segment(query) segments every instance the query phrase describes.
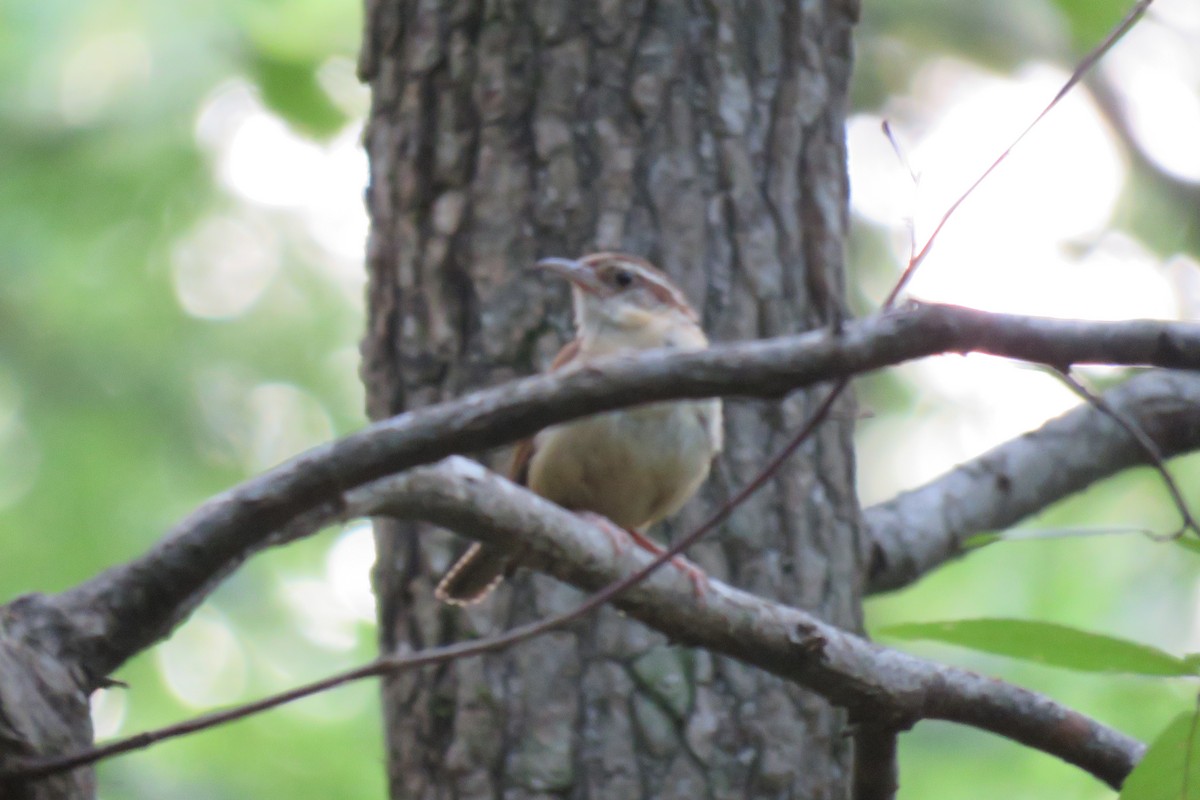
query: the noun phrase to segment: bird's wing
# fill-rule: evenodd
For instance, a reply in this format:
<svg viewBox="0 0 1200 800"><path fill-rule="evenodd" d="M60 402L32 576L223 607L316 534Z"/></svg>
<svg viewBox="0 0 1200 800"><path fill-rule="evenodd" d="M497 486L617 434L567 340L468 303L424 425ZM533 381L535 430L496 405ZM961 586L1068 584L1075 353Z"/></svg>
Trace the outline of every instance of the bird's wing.
<svg viewBox="0 0 1200 800"><path fill-rule="evenodd" d="M534 444L534 439L530 437L519 441L515 447L508 474L510 479L522 486L527 485L529 466L535 449ZM551 363L549 371L553 372L562 369L576 359L580 352L580 343L578 339L573 339L562 347Z"/></svg>

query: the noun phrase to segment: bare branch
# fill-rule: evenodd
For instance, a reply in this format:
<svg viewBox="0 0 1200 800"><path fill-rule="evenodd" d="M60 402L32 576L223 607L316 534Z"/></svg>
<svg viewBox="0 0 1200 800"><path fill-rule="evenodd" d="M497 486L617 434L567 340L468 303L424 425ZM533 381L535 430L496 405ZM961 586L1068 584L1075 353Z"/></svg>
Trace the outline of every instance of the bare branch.
<svg viewBox="0 0 1200 800"><path fill-rule="evenodd" d="M1119 784L1145 752L1141 743L1036 693L960 669L933 663L877 645L826 623L805 612L769 601L712 580L702 602L696 602L691 580L674 570L660 570L621 595L615 602L622 611L680 642L726 654L809 688L850 711L852 720L900 730L923 718L949 720L992 731L1073 763L1114 787ZM523 553L526 563L586 590L596 590L649 565L653 558L636 547L615 555L610 542L589 523L468 460L456 457L434 466L383 479L348 493L340 509L310 514L295 524L311 531L338 519L367 514L427 520ZM315 685L313 691L390 670L483 652L499 644L480 641L451 645L452 653L397 655ZM160 731L131 738L126 750L165 738ZM250 710L261 710L307 693L294 690L275 701L253 703ZM192 722L173 727L178 735L208 726ZM33 762L23 768L45 774L49 763ZM52 762L78 764L95 759L69 757ZM242 715L221 712L219 721Z"/></svg>
<svg viewBox="0 0 1200 800"><path fill-rule="evenodd" d="M874 644L805 613L712 581L703 603L695 602L691 582L676 570L660 570L613 601L622 611L679 642L725 654L812 689L850 712L852 718L903 728L920 719L945 719L990 731L1062 758L1116 787L1144 752L1143 744L1036 693L963 670L930 662ZM519 541L528 554L528 563L578 587L594 591L649 561L649 555L633 549L614 559L610 543L573 515L539 498L526 498L526 491L471 463L458 458L449 465L418 470L404 477L408 490L395 502L383 503L388 513L421 518L475 537L492 530L509 545Z"/></svg>
<svg viewBox="0 0 1200 800"><path fill-rule="evenodd" d="M899 786L897 750L898 732L895 728L864 724L855 732L854 785L854 800L894 800Z"/></svg>
<svg viewBox="0 0 1200 800"><path fill-rule="evenodd" d="M223 576L263 546L294 517L313 509L341 506L347 489L454 453L484 450L527 436L548 425L584 415L656 400L720 395L777 398L793 390L937 353L976 351L1045 363L1064 369L1074 363L1108 363L1200 368L1200 325L1143 321L1102 323L993 314L945 305L916 305L908 309L863 319L834 332L824 330L775 339L723 345L695 353L656 352L564 374L533 377L383 421L342 439L314 449L209 501L177 526L171 535L142 557L108 571L56 598L66 614L79 623L75 654L82 670L96 681L164 635L190 611Z"/></svg>
<svg viewBox="0 0 1200 800"><path fill-rule="evenodd" d="M956 467L933 482L864 511L865 523L873 544L868 576L868 591L881 592L906 586L949 559L961 555L964 542L976 534L1004 529L1095 482L1132 466L1146 464L1150 460L1143 446L1109 415L1090 405L1083 405L1033 431ZM1200 448L1200 374L1157 371L1135 377L1103 395L1108 407L1134 422L1166 457Z"/></svg>

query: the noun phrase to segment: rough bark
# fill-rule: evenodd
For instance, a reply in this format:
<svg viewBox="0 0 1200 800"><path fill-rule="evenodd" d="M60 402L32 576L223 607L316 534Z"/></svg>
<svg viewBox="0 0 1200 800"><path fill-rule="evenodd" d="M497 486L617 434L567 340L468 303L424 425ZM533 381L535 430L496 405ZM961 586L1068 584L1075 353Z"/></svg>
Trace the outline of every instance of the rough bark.
<svg viewBox="0 0 1200 800"><path fill-rule="evenodd" d="M375 95L366 141L371 158L370 326L363 348L371 417L379 418L543 367L569 330L565 292L531 278L522 268L539 256L622 248L650 257L683 285L716 340L749 339L828 323L839 305L846 196L843 120L854 6L846 2L677 3L613 2L387 2L369 1L362 71ZM844 797L848 790L848 745L842 716L822 700L744 665L677 647L610 611L588 626L553 635L514 652L398 677L383 687L393 798L470 797ZM847 424L832 423L695 558L715 575L754 592L794 603L844 627L857 627L862 553ZM384 650L405 649L483 634L561 609L578 594L545 578L518 577L481 608L464 612L435 607L430 586L450 558L454 540L387 525L379 529L380 638ZM681 529L751 476L812 403L805 395L782 406L730 404L727 447L704 494L667 527Z"/></svg>
<svg viewBox="0 0 1200 800"><path fill-rule="evenodd" d="M80 668L78 654L71 649L75 643L75 631L71 621L57 608L52 599L39 595L28 595L0 607L0 770L17 758L77 751L91 744L93 736L87 697L95 686ZM95 795L95 771L89 766L34 781L0 781L0 798L7 800L87 800Z"/></svg>

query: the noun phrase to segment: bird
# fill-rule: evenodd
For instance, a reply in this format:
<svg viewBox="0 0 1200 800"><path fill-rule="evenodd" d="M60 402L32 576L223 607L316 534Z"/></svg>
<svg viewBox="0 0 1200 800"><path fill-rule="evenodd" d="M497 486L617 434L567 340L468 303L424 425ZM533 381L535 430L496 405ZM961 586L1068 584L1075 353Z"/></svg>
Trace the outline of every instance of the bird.
<svg viewBox="0 0 1200 800"><path fill-rule="evenodd" d="M508 477L554 503L594 519L612 536L629 534L638 545L655 552L663 552L641 531L678 511L702 484L723 444L722 404L719 399L657 402L594 415L547 428L516 445ZM707 348L708 341L696 311L666 274L638 256L615 252L599 252L575 259L553 257L540 259L534 267L570 281L576 334L551 362L551 372L566 372L588 366L598 359L657 348L691 351ZM434 590L438 600L455 605L469 605L485 598L512 568L510 552L476 542L449 568ZM699 592L698 568L685 566Z"/></svg>

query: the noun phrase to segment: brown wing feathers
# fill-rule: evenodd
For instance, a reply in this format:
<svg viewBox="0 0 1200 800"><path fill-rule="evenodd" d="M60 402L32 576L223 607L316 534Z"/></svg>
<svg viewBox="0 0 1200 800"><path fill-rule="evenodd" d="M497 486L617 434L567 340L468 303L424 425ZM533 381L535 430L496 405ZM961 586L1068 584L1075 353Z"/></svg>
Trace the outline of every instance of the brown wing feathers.
<svg viewBox="0 0 1200 800"><path fill-rule="evenodd" d="M508 553L476 542L455 562L435 588L435 597L444 602L459 605L468 605L484 598L505 575L511 566ZM522 486L527 485L529 467L534 451L534 439L528 438L517 442L509 468L509 479ZM561 368L578 355L579 343L573 340L561 349L551 364L551 371Z"/></svg>

